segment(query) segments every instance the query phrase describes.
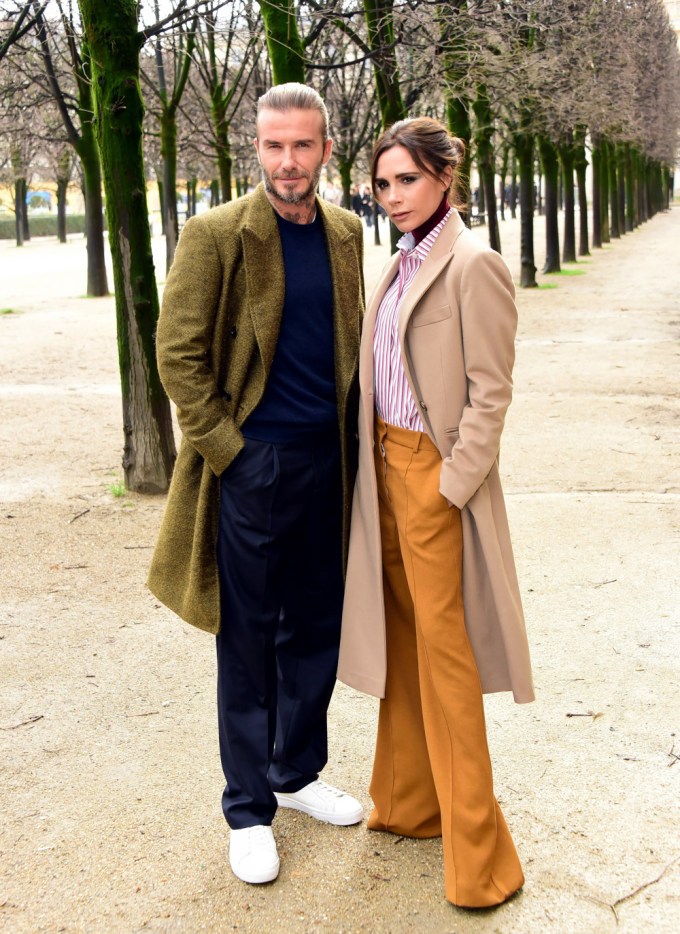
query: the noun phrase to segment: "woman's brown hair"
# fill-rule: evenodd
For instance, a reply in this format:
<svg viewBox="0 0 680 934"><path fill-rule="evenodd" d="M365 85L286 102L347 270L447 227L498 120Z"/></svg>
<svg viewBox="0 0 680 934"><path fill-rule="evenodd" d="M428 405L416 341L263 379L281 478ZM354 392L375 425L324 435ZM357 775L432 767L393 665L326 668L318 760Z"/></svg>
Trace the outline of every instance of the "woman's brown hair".
<svg viewBox="0 0 680 934"><path fill-rule="evenodd" d="M407 150L415 163L422 172L432 178L440 179L447 169L452 170L452 179L447 193L449 202L454 207L460 209L465 207L459 192L459 168L464 159L465 145L462 140L451 135L443 124L433 118L425 117L402 119L383 132L374 145L371 164L371 183L374 195L379 201L379 193L376 189L377 163L383 152L397 145L401 146Z"/></svg>

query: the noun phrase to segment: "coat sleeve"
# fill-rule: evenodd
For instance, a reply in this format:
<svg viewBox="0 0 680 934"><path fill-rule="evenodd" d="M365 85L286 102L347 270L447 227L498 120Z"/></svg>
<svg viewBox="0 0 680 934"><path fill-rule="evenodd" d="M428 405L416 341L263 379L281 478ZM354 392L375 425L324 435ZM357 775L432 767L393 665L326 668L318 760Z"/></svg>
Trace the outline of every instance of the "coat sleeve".
<svg viewBox="0 0 680 934"><path fill-rule="evenodd" d="M461 274L460 297L460 312L465 372L468 389L468 402L463 411L459 426L459 435L450 455L443 461L440 479L440 492L453 504L462 509L484 481L498 455L506 412L512 397L512 371L515 355L515 337L517 325L517 313L514 299L515 291L510 273L503 259L491 250L474 254L467 262Z"/></svg>
<svg viewBox="0 0 680 934"><path fill-rule="evenodd" d="M220 475L243 445L243 438L228 410L210 363L210 350L225 273L212 232L201 217L189 219L183 230L165 288L156 339L159 371L165 389L176 405L178 422L186 439L205 460L216 475Z"/></svg>

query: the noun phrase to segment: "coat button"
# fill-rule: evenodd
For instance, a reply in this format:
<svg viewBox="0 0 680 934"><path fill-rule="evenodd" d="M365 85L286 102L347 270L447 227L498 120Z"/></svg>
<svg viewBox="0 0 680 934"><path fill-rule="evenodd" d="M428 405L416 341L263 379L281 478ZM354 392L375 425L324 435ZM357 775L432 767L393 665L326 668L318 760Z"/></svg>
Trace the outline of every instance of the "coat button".
<svg viewBox="0 0 680 934"><path fill-rule="evenodd" d="M230 335L232 338L236 338L238 331L237 327L233 326L230 330Z"/></svg>
<svg viewBox="0 0 680 934"><path fill-rule="evenodd" d="M232 396L230 392L228 390L224 390L223 395L223 396L226 401L230 401L232 400Z"/></svg>
<svg viewBox="0 0 680 934"><path fill-rule="evenodd" d="M421 400L419 403L420 406L423 412L427 412L427 407L425 403Z"/></svg>

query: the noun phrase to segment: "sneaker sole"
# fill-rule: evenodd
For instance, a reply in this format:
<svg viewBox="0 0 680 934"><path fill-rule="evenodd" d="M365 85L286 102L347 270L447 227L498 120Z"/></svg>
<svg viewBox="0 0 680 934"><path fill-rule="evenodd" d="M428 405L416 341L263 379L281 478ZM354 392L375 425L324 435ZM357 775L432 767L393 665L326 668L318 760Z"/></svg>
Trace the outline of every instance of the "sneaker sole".
<svg viewBox="0 0 680 934"><path fill-rule="evenodd" d="M327 823L338 826L349 826L359 823L364 818L363 809L348 815L340 815L330 814L324 811L320 811L296 801L283 794L275 793L275 796L280 807L294 809L306 814L321 822Z"/></svg>
<svg viewBox="0 0 680 934"><path fill-rule="evenodd" d="M230 865L233 873L240 880L249 884L262 884L274 881L278 877L280 868L280 862L278 859L276 865L270 870L265 872L249 874L239 872L230 861Z"/></svg>

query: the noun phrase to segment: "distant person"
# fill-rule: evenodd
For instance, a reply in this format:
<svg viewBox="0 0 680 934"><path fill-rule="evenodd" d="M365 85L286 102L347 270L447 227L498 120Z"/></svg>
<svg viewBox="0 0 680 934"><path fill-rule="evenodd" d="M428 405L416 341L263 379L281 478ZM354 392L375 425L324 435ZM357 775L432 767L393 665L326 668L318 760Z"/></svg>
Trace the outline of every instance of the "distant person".
<svg viewBox="0 0 680 934"><path fill-rule="evenodd" d="M351 186L350 195L350 205L352 210L357 216L361 217L363 213L363 204L361 195L358 186Z"/></svg>
<svg viewBox="0 0 680 934"><path fill-rule="evenodd" d="M330 179L329 179L324 190L323 195L324 200L339 207L342 201L342 190Z"/></svg>
<svg viewBox="0 0 680 934"><path fill-rule="evenodd" d="M457 211L456 178L465 147L436 120L419 118L396 122L376 141L371 168L374 195L403 235L367 306L360 356L360 461L354 497L339 670L339 678L357 689L381 697L377 742L370 792L374 805L368 828L410 837L442 837L446 898L458 907L478 908L501 904L522 886L525 876L494 792L481 692L512 690L519 703L534 699L529 654L497 460L506 411L511 400L516 312L512 279L504 260L467 230Z"/></svg>
<svg viewBox="0 0 680 934"><path fill-rule="evenodd" d="M314 196L321 172L331 155L327 110L318 93L302 84L283 84L268 91L258 100L255 145L264 180L253 193L186 222L165 289L157 336L159 369L166 391L175 402L183 439L148 580L154 595L188 622L216 635L220 756L226 782L221 804L230 830L230 865L239 880L261 884L277 878L280 862L271 825L278 807L289 807L338 826L358 823L363 815L359 801L318 779L327 761L327 711L336 677L343 593L343 562L356 458L357 366L363 299L362 272L363 234L360 222L349 213Z"/></svg>
<svg viewBox="0 0 680 934"><path fill-rule="evenodd" d="M362 212L368 228L372 227L373 219L373 199L369 185L362 185L361 191Z"/></svg>

